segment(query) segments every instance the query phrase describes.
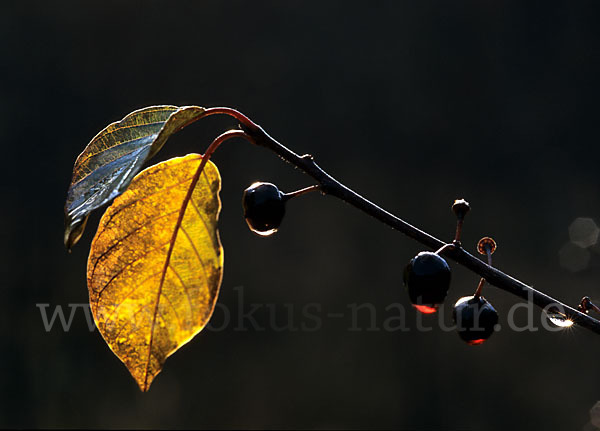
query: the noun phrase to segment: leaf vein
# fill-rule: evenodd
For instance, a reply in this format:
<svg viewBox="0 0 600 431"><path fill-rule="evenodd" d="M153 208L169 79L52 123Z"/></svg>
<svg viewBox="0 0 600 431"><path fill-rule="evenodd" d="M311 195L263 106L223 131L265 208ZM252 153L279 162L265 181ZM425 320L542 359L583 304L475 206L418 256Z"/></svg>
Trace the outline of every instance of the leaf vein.
<svg viewBox="0 0 600 431"><path fill-rule="evenodd" d="M148 250L142 255L137 257L119 269L103 287L97 292L97 296L96 303L99 301L101 296L105 290L114 280L118 276L123 273L125 269L142 259L142 258L155 251L160 249L169 244L169 242L167 242L154 247L153 247Z"/></svg>
<svg viewBox="0 0 600 431"><path fill-rule="evenodd" d="M174 214L179 211L175 210L161 215L150 220L139 226L135 229L129 232L124 236L118 239L112 244L96 258L92 271L91 276L93 278L97 266L101 259L107 255L112 249L118 245L123 243L123 241L132 235L145 227L149 227L150 226L157 221L163 218ZM104 230L99 233L98 238L99 238L108 230Z"/></svg>
<svg viewBox="0 0 600 431"><path fill-rule="evenodd" d="M190 309L191 318L193 321L194 317L194 311L190 296L186 286L183 280L179 274L171 264L169 262L169 267L174 274L175 274L179 281L184 291L187 298ZM168 301L168 299L167 295L164 295L167 299Z"/></svg>

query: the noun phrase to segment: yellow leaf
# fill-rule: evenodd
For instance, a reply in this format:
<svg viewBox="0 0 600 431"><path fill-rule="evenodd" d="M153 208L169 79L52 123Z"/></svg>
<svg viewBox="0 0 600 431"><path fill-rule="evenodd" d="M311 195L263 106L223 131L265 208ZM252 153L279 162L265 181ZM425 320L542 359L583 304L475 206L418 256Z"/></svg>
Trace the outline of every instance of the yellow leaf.
<svg viewBox="0 0 600 431"><path fill-rule="evenodd" d="M85 223L90 212L104 205L124 191L132 179L141 169L145 162L157 152L171 135L192 122L202 117L207 110L197 106L180 107L165 105L149 107L132 112L120 121L110 124L93 138L76 160L65 206L66 224L64 241L67 248L71 248L80 238L85 227Z"/></svg>
<svg viewBox="0 0 600 431"><path fill-rule="evenodd" d="M207 323L215 306L222 277L223 255L217 228L220 205L219 193L221 181L216 165L208 161L199 177L198 170L202 159L201 155L191 154L163 162L144 170L134 178L126 192L116 199L103 216L92 244L88 264L88 285L91 307L97 327L113 352L123 361L142 390L146 391L168 357L202 330Z"/></svg>

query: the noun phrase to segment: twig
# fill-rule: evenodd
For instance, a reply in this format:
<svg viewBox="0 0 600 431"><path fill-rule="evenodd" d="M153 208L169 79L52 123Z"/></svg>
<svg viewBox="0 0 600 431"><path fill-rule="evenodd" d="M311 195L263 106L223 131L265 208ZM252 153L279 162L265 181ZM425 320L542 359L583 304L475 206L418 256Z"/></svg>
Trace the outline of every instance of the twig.
<svg viewBox="0 0 600 431"><path fill-rule="evenodd" d="M241 122L241 127L252 139L256 145L264 147L274 152L282 159L300 169L310 176L319 183L321 192L338 198L433 250L439 250L444 255L484 278L486 282L532 303L541 308L547 309L559 307L567 319L580 326L600 334L600 321L589 316L533 288L503 272L483 262L459 246L446 247L446 243L406 222L366 199L335 179L318 166L312 155L298 155L277 141L265 132L263 128L254 123L244 115L230 108L209 108L208 115L215 113L231 115Z"/></svg>

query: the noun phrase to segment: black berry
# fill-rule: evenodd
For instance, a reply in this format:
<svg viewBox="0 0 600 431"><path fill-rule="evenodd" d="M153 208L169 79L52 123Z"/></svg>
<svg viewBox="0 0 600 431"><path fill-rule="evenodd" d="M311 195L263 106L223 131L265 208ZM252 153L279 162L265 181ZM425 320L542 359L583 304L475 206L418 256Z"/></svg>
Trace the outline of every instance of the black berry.
<svg viewBox="0 0 600 431"><path fill-rule="evenodd" d="M258 182L253 184L244 191L242 202L246 221L251 230L259 235L266 236L276 232L280 225L285 213L285 204L284 195L274 184L262 182Z"/></svg>
<svg viewBox="0 0 600 431"><path fill-rule="evenodd" d="M479 345L486 341L492 334L498 321L498 314L494 307L484 298L480 296L467 296L459 299L454 306L453 313L453 318L458 330L461 339L470 345Z"/></svg>
<svg viewBox="0 0 600 431"><path fill-rule="evenodd" d="M421 252L411 260L404 270L404 284L407 286L409 297L414 307L419 311L427 314L436 312L440 304L443 303L448 291L451 279L451 272L450 268L445 260L437 254L430 252Z"/></svg>

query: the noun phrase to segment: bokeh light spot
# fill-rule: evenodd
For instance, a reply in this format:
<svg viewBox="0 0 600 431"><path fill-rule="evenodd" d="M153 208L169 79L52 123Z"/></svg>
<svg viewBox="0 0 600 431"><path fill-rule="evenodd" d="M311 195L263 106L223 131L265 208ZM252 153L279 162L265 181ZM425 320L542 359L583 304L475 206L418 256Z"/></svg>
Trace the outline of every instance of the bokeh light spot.
<svg viewBox="0 0 600 431"><path fill-rule="evenodd" d="M580 217L574 220L569 227L569 235L571 242L583 248L591 247L597 243L600 230L593 219Z"/></svg>
<svg viewBox="0 0 600 431"><path fill-rule="evenodd" d="M590 260L590 255L589 251L573 243L568 242L559 251L559 260L562 267L572 272L577 272L586 269Z"/></svg>
<svg viewBox="0 0 600 431"><path fill-rule="evenodd" d="M600 401L598 401L590 410L590 414L591 422L595 427L600 428Z"/></svg>

